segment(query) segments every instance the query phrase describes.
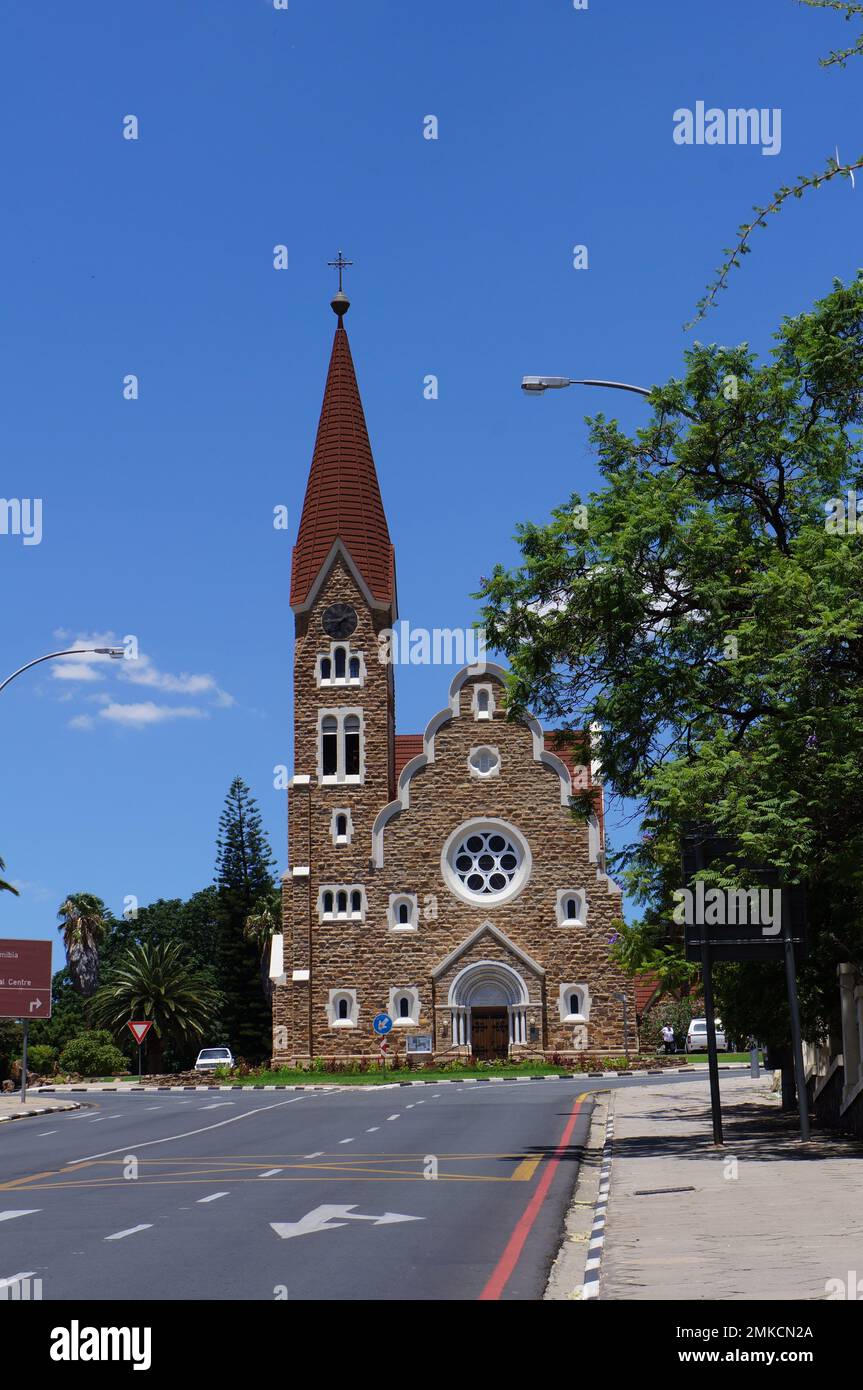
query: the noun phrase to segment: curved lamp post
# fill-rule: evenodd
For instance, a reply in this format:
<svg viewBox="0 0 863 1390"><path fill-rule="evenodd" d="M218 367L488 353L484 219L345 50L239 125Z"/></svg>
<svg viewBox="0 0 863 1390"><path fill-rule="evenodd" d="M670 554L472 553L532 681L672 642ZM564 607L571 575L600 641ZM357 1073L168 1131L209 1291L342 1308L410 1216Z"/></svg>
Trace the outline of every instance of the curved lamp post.
<svg viewBox="0 0 863 1390"><path fill-rule="evenodd" d="M25 664L0 683L0 693L13 680L22 673L36 665L48 660L61 657L74 656L85 654L103 654L115 659L123 658L125 653L123 648L109 647L98 647L100 648L82 649L78 648L50 653L35 659Z"/></svg>
<svg viewBox="0 0 863 1390"><path fill-rule="evenodd" d="M645 396L649 396L651 391L636 385L613 381L590 379L571 379L562 377L546 376L525 376L522 380L521 386L524 391L531 394L539 394L551 389L559 389L573 385L581 385L624 390Z"/></svg>

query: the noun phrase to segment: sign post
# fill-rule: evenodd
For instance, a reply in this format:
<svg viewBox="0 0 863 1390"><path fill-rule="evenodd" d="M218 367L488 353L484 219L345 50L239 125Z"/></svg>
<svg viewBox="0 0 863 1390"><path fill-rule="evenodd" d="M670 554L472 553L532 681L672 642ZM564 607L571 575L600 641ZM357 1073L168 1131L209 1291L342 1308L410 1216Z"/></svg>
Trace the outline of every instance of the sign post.
<svg viewBox="0 0 863 1390"><path fill-rule="evenodd" d="M675 919L684 922L686 960L700 961L703 975L714 1142L722 1143L721 1116L711 969L713 961L776 961L784 954L792 1036L792 1047L802 1140L809 1139L809 1122L796 977L796 961L806 952L806 897L800 886L782 887L773 866L747 863L735 841L717 836L709 825L689 823L684 834L682 854L683 882L689 886L679 895L687 901L685 916ZM695 876L716 861L727 861L749 875L751 888L709 888Z"/></svg>
<svg viewBox="0 0 863 1390"><path fill-rule="evenodd" d="M144 1021L129 1021L127 1025L134 1037L138 1046L138 1075L139 1083L142 1079L142 1049L144 1041L150 1029L153 1025L152 1021L142 1020Z"/></svg>
<svg viewBox="0 0 863 1390"><path fill-rule="evenodd" d="M0 1018L20 1019L23 1027L22 1070L20 1097L22 1104L26 1102L29 1020L51 1018L52 994L52 979L51 964L52 942L47 940L0 939Z"/></svg>
<svg viewBox="0 0 863 1390"><path fill-rule="evenodd" d="M386 1035L390 1032L393 1026L393 1019L385 1012L381 1012L375 1016L373 1023L373 1027L376 1034L381 1037L380 1050L381 1059L384 1072L386 1071L386 1059L389 1049L389 1045L386 1039Z"/></svg>

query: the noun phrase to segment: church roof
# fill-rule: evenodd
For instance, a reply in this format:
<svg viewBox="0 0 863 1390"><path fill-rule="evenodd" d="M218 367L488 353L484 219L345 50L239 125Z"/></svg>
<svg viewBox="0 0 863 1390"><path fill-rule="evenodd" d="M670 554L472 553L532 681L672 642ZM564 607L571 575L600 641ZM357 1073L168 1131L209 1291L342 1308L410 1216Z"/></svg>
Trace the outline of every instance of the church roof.
<svg viewBox="0 0 863 1390"><path fill-rule="evenodd" d="M395 734L395 777L397 781L402 770L412 758L423 752L424 742L422 734Z"/></svg>
<svg viewBox="0 0 863 1390"><path fill-rule="evenodd" d="M293 559L291 589L291 606L302 606L337 539L344 546L375 601L385 608L395 600L394 557L343 315L344 307L340 305L322 408Z"/></svg>

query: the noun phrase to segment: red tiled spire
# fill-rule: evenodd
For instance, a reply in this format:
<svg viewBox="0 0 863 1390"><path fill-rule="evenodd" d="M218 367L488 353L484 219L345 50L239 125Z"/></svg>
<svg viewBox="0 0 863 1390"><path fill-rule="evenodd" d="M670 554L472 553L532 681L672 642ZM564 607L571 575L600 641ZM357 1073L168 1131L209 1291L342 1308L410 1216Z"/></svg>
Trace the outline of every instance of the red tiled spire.
<svg viewBox="0 0 863 1390"><path fill-rule="evenodd" d="M314 451L292 565L291 605L302 606L336 539L342 542L376 601L387 608L394 600L394 569L393 552L348 339L343 320L347 300L342 296L343 303L332 302L338 318Z"/></svg>

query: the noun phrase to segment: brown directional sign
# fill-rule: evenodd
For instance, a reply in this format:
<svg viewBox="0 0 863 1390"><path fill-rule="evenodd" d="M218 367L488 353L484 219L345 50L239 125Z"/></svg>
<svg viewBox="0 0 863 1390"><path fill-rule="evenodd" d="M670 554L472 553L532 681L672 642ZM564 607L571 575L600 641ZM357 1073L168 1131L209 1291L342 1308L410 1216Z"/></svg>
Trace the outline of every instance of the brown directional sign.
<svg viewBox="0 0 863 1390"><path fill-rule="evenodd" d="M0 1018L31 1019L45 1019L51 1016L52 977L51 964L52 941L48 940L32 940L0 939Z"/></svg>

